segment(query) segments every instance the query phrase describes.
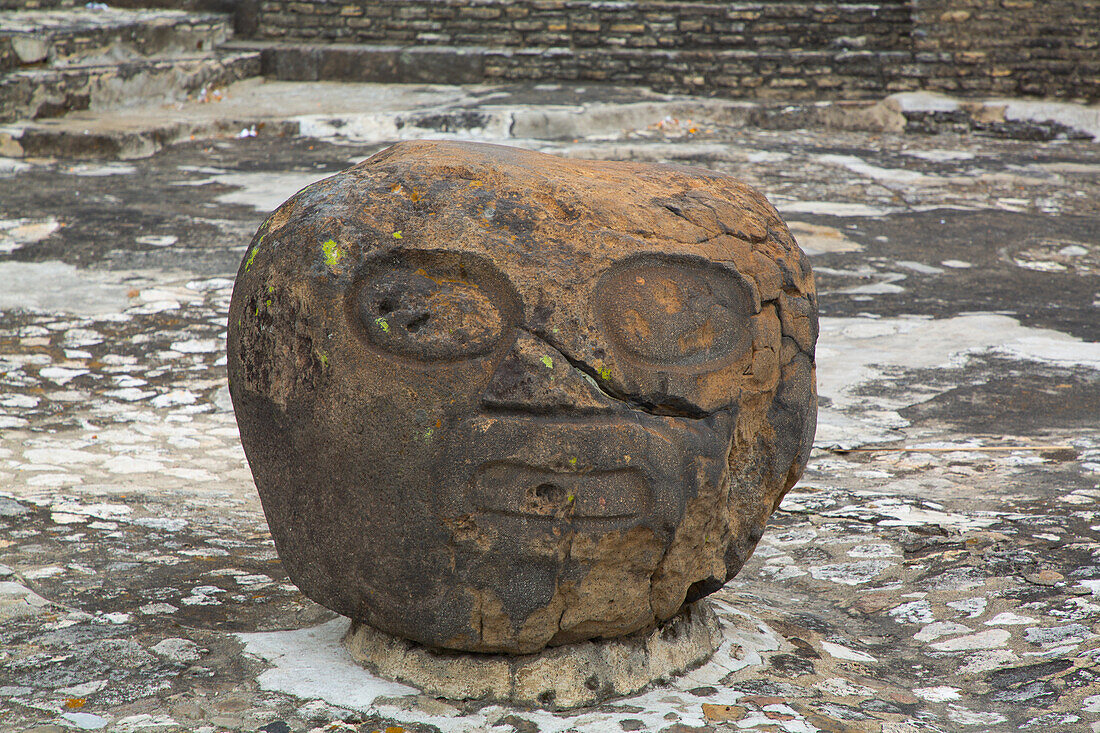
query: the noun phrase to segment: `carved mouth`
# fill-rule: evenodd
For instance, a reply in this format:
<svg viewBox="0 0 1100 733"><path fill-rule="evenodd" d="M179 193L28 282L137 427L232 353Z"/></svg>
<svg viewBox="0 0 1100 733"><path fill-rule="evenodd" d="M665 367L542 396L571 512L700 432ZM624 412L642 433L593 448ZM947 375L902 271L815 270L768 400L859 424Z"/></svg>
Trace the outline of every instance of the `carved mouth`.
<svg viewBox="0 0 1100 733"><path fill-rule="evenodd" d="M651 494L648 481L639 469L628 467L605 470L584 470L564 471L509 461L495 461L483 465L471 479L472 502L483 511L515 517L543 519L618 520L632 519L649 513Z"/></svg>

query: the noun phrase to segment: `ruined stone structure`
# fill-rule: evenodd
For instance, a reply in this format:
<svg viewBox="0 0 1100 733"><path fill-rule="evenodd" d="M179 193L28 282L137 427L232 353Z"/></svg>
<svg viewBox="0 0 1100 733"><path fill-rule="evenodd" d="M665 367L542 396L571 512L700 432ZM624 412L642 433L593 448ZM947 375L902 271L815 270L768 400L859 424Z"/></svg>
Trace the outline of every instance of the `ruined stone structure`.
<svg viewBox="0 0 1100 733"><path fill-rule="evenodd" d="M761 0L746 2L636 0L601 4L582 0L411 0L258 0L254 18L256 38L280 42L265 49L267 68L292 78L373 77L425 82L433 76L460 80L603 81L646 84L667 91L758 98L858 97L921 89L964 95L1050 96L1100 99L1100 7L1095 0L878 0L858 3ZM322 50L319 44L343 43L343 53Z"/></svg>
<svg viewBox="0 0 1100 733"><path fill-rule="evenodd" d="M771 205L755 191L723 173L648 164L576 161L496 145L423 141L399 143L341 174L309 186L277 209L261 226L240 267L229 318L229 383L244 445L281 558L292 579L313 600L380 630L435 648L527 654L551 646L648 630L725 584L751 555L769 515L805 468L815 428L814 348L817 335L815 290L808 262Z"/></svg>
<svg viewBox="0 0 1100 733"><path fill-rule="evenodd" d="M923 90L962 96L1052 97L1090 101L1100 99L1100 4L1095 0L881 0L853 3L776 0L745 2L635 0L609 3L575 0L116 0L109 11L88 10L74 0L0 0L0 10L36 10L0 16L0 122L55 116L72 110L131 105L138 99L179 99L261 73L272 79L436 83L566 82L636 84L662 91L765 101L877 99L896 92ZM123 8L158 8L168 9L131 12Z"/></svg>

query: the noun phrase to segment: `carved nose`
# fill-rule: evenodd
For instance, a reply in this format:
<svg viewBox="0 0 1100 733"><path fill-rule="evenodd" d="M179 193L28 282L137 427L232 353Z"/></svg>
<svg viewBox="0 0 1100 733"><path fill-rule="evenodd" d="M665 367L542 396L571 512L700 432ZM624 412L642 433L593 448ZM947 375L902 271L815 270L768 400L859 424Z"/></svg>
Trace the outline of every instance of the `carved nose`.
<svg viewBox="0 0 1100 733"><path fill-rule="evenodd" d="M541 413L605 410L615 407L616 402L605 394L585 375L568 361L562 353L527 332L522 332L507 356L498 366L482 394L481 400L483 407Z"/></svg>

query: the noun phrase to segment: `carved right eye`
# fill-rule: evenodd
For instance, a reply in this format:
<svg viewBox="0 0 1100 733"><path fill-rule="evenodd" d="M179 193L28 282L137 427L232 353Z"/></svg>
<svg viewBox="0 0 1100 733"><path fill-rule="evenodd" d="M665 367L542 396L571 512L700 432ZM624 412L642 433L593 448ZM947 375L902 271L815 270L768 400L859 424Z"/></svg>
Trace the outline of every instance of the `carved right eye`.
<svg viewBox="0 0 1100 733"><path fill-rule="evenodd" d="M403 356L426 361L470 358L488 353L502 340L508 327L506 296L494 279L462 266L445 258L424 257L399 260L395 265L368 278L359 289L357 316L364 327L368 340L381 350Z"/></svg>
<svg viewBox="0 0 1100 733"><path fill-rule="evenodd" d="M605 327L620 350L638 362L658 366L703 367L714 362L737 358L750 347L749 320L753 312L751 292L738 277L727 271L686 261L641 258L614 269L603 277L597 289L597 311Z"/></svg>

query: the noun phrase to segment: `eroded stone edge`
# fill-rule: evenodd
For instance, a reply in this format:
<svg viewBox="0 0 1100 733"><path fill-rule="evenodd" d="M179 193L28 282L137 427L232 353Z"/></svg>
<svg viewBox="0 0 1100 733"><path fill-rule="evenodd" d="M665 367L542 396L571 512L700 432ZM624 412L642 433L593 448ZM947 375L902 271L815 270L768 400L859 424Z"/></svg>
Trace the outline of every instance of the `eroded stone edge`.
<svg viewBox="0 0 1100 733"><path fill-rule="evenodd" d="M594 640L548 648L537 654L515 656L435 650L385 633L354 620L342 640L352 659L380 676L416 686L428 694L455 700L477 700L557 710L571 709L637 693L650 685L679 676L705 663L722 644L722 627L710 603L700 600L652 630L618 638Z"/></svg>

